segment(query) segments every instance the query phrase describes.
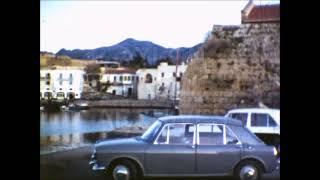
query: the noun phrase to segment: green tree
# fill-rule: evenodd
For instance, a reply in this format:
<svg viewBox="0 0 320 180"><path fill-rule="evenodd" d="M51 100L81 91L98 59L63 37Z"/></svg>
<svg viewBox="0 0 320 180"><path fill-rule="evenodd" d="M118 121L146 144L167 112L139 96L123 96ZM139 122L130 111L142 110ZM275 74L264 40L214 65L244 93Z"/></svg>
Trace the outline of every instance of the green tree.
<svg viewBox="0 0 320 180"><path fill-rule="evenodd" d="M100 65L98 64L88 64L85 68L85 72L88 74L93 73L100 73Z"/></svg>
<svg viewBox="0 0 320 180"><path fill-rule="evenodd" d="M148 66L148 64L147 60L146 60L142 57L140 53L136 52L136 53L132 60L130 61L129 62L129 66L133 68L140 69L138 68L143 68Z"/></svg>

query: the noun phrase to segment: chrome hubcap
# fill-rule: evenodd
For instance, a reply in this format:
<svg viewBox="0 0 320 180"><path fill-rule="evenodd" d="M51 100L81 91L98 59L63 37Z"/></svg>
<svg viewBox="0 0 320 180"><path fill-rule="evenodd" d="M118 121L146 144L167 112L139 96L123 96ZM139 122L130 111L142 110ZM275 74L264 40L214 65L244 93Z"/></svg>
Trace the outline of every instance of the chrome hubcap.
<svg viewBox="0 0 320 180"><path fill-rule="evenodd" d="M122 165L118 165L114 168L113 173L113 178L116 180L129 180L130 172L129 174L129 169L126 167Z"/></svg>
<svg viewBox="0 0 320 180"><path fill-rule="evenodd" d="M243 167L240 172L240 179L243 180L256 180L258 178L258 174L257 170L254 166L248 165L247 165Z"/></svg>

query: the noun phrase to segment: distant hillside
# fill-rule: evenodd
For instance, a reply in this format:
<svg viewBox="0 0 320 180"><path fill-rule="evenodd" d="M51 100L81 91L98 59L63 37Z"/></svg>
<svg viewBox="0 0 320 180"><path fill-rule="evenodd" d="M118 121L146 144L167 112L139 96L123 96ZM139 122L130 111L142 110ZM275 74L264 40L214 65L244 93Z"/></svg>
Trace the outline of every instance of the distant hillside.
<svg viewBox="0 0 320 180"><path fill-rule="evenodd" d="M69 66L84 67L89 64L93 63L95 62L91 60L87 60L71 59L70 57L63 55L65 56L59 56L52 53L44 52L40 52L40 66L41 68L55 66Z"/></svg>
<svg viewBox="0 0 320 180"><path fill-rule="evenodd" d="M56 53L59 55L66 55L74 59L95 59L117 61L128 61L132 60L134 56L138 53L145 59L146 59L150 65L154 65L158 63L156 62L161 59L168 58L172 59L175 63L177 49L169 48L165 48L159 45L153 43L149 41L140 41L130 38L129 38L115 45L107 47L102 47L94 49L80 50L81 49L70 50L62 49ZM189 48L184 47L180 48L179 53L179 61L185 61L193 55L197 51L201 44L199 44Z"/></svg>

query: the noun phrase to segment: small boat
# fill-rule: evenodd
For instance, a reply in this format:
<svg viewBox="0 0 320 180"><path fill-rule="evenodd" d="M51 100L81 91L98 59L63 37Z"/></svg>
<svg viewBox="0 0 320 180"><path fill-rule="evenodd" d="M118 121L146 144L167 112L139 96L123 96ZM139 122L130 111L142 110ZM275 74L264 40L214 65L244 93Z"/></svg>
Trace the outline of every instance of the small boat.
<svg viewBox="0 0 320 180"><path fill-rule="evenodd" d="M80 107L82 109L89 109L89 105L86 103L82 103L76 106Z"/></svg>
<svg viewBox="0 0 320 180"><path fill-rule="evenodd" d="M89 109L89 105L86 103L83 103L79 104L72 104L68 105L67 109L70 110L74 111L85 110Z"/></svg>
<svg viewBox="0 0 320 180"><path fill-rule="evenodd" d="M59 109L63 110L67 110L67 106L63 105L59 107L61 108Z"/></svg>

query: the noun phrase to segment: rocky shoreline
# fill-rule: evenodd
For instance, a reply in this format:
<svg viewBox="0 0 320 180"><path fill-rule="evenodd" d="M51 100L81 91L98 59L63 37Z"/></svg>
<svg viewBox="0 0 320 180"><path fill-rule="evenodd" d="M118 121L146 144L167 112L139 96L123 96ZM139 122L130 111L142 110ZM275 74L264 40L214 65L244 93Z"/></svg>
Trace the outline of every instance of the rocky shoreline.
<svg viewBox="0 0 320 180"><path fill-rule="evenodd" d="M170 100L147 100L127 99L112 99L108 100L75 100L74 103L76 104L80 104L84 103L88 105L89 108L148 108L153 109L151 108L162 109L168 109L173 108L173 102ZM51 106L56 106L61 105L59 106L66 105L66 104L62 102L61 103L52 101ZM49 103L42 101L41 100L40 105L44 105Z"/></svg>

